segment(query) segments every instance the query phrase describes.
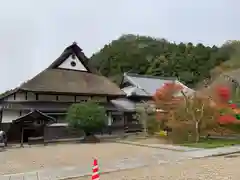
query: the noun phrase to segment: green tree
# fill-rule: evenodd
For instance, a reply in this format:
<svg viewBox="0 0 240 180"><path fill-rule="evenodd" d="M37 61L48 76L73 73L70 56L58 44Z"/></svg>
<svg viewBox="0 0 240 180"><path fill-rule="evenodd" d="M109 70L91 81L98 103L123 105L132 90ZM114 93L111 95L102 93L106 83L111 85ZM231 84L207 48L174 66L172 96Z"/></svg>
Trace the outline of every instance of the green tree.
<svg viewBox="0 0 240 180"><path fill-rule="evenodd" d="M71 105L69 109L68 108L67 116L66 118L69 124L70 128L72 128L84 131L86 136L95 135L93 134L101 130L105 125L107 118L105 114L105 110L103 107L96 103L91 101L87 101L87 102L80 103Z"/></svg>
<svg viewBox="0 0 240 180"><path fill-rule="evenodd" d="M115 80L118 84L121 79L123 72L128 72L130 71L134 73L152 75L166 77L178 77L183 82L190 87L193 87L205 79L210 77L210 72L215 66L219 66L223 62L228 61L235 48L239 44L236 42L227 43L221 47L213 46L214 47L205 46L202 44L193 45L192 43L180 43L178 44L170 42L164 39L158 39L153 37L128 34L120 37L116 40L114 40L109 44L105 45L101 50L93 55L90 60L90 63L98 69L103 75Z"/></svg>

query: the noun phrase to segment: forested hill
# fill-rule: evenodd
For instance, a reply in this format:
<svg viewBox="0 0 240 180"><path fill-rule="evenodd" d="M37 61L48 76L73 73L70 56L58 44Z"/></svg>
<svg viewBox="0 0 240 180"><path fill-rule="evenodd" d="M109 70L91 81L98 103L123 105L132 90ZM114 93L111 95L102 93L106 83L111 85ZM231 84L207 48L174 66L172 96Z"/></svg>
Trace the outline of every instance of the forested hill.
<svg viewBox="0 0 240 180"><path fill-rule="evenodd" d="M171 76L178 77L183 82L187 84L188 86L193 87L197 84L210 76L210 70L228 60L233 52L233 48L229 45L225 45L221 47L213 46L214 47L205 46L202 44L193 45L192 43L183 43L177 44L169 42L164 39L157 39L152 37L133 35L122 35L119 39L113 41L109 44L104 46L101 50L93 55L90 62L104 75L108 77L114 78L119 80L123 72L130 72L142 74L154 75L167 77Z"/></svg>

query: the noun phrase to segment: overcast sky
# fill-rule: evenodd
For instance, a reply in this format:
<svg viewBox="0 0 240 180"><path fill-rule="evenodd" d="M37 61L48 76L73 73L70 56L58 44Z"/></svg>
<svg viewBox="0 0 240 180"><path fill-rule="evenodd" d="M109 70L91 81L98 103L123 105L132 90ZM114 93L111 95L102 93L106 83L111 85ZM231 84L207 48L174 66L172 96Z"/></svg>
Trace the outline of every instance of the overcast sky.
<svg viewBox="0 0 240 180"><path fill-rule="evenodd" d="M62 53L63 49L75 40L88 56L97 51L107 43L125 33L134 33L153 36L179 42L181 41L186 42L190 41L194 43L200 42L209 45L215 44L219 45L227 40L240 39L240 14L239 10L240 4L240 0L20 0L0 0L0 58L1 62L0 81L1 81L0 92L4 91L10 88L14 88L22 82L32 77L45 68Z"/></svg>

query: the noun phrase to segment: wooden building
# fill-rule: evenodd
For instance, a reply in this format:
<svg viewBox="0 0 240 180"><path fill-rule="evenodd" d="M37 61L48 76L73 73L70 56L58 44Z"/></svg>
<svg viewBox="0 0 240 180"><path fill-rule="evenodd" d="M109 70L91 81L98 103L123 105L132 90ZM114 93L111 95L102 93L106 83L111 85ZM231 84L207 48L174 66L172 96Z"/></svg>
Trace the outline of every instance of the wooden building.
<svg viewBox="0 0 240 180"><path fill-rule="evenodd" d="M89 59L84 54L79 46L75 43L74 43L66 48L62 54L47 68L31 79L25 82L18 87L1 95L0 100L1 112L0 110L1 129L6 131L10 141L19 141L21 136L24 141L28 141L29 137L36 136L43 137L48 140L51 139L66 138L71 136L66 128L65 116L68 108L71 104L83 102L91 99L96 101L105 106L108 116L108 125L111 126L113 122L111 112L119 111L110 101L117 98L124 97L125 93L115 84L105 77L98 74L95 69L89 65ZM76 134L72 134L74 137Z"/></svg>
<svg viewBox="0 0 240 180"><path fill-rule="evenodd" d="M171 77L163 77L146 75L142 75L130 73L124 73L120 86L121 90L125 92L127 97L125 98L119 98L111 101L117 106L120 106L126 109L124 113L125 115L125 121L131 122L131 121L135 122L137 121L135 117L136 111L137 108L148 107L154 108L155 104L153 100L153 97L157 89L161 88L165 83L173 82L181 85L183 88L184 93L189 94L194 92L194 91L186 86L175 78Z"/></svg>

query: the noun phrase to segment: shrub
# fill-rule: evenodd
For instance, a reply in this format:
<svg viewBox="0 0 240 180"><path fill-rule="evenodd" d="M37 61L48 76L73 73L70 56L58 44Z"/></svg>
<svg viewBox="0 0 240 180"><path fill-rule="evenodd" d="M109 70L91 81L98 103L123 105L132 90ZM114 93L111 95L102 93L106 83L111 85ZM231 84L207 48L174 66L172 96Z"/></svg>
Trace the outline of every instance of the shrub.
<svg viewBox="0 0 240 180"><path fill-rule="evenodd" d="M159 123L157 121L155 116L151 115L151 117L150 115L147 121L147 126L148 134L150 135L154 135L154 133L159 131Z"/></svg>
<svg viewBox="0 0 240 180"><path fill-rule="evenodd" d="M84 131L86 136L92 135L97 132L101 130L105 126L107 119L107 117L105 113L105 109L97 103L90 101L82 103L80 103L71 105L69 109L68 108L67 116L66 118L68 122L70 127L75 129L82 130Z"/></svg>

